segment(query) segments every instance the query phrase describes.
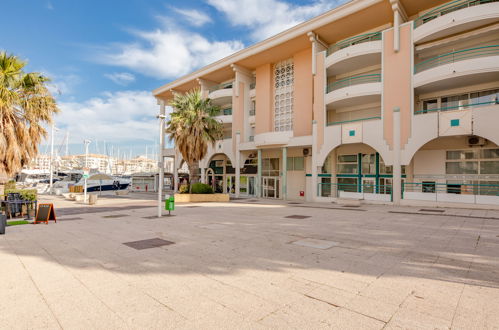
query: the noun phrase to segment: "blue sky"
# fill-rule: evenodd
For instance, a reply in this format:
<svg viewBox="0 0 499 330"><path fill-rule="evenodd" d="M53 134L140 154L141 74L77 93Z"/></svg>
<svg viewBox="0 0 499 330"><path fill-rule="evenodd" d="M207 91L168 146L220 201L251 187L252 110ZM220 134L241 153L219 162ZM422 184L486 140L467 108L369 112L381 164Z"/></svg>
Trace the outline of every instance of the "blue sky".
<svg viewBox="0 0 499 330"><path fill-rule="evenodd" d="M86 138L99 141L90 146L93 152L103 150L103 142L135 155L144 154L146 145L152 150L157 136L157 122L155 118L158 108L151 94L151 90L194 70L337 6L342 0L148 0L2 0L2 12L11 14L3 16L0 25L3 32L0 37L0 49L13 53L28 61L28 70L43 72L52 79L51 88L63 112L54 119L59 130L55 137L56 143L62 141L66 131L70 131L71 153L79 153L83 150L82 141Z"/></svg>

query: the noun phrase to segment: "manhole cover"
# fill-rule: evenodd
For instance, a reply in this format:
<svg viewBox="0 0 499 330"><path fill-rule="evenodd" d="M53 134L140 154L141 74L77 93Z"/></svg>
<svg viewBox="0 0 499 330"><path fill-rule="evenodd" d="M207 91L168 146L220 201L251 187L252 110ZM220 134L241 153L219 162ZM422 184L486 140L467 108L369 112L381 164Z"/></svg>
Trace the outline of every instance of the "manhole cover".
<svg viewBox="0 0 499 330"><path fill-rule="evenodd" d="M445 210L435 209L421 209L418 211L423 212L436 212L441 213L445 212Z"/></svg>
<svg viewBox="0 0 499 330"><path fill-rule="evenodd" d="M153 248L170 245L175 244L174 242L169 241L158 238L152 238L154 239L149 239L130 242L124 243L123 244L137 250L141 250Z"/></svg>
<svg viewBox="0 0 499 330"><path fill-rule="evenodd" d="M304 219L309 218L312 216L296 215L289 215L291 216L287 216L284 218L295 219Z"/></svg>
<svg viewBox="0 0 499 330"><path fill-rule="evenodd" d="M108 215L102 217L104 218L118 218L125 217L128 215L124 214L117 214L113 215Z"/></svg>
<svg viewBox="0 0 499 330"><path fill-rule="evenodd" d="M290 243L292 244L307 247L319 249L328 249L335 246L339 245L339 243L331 241L325 240L307 238L307 239L298 240Z"/></svg>

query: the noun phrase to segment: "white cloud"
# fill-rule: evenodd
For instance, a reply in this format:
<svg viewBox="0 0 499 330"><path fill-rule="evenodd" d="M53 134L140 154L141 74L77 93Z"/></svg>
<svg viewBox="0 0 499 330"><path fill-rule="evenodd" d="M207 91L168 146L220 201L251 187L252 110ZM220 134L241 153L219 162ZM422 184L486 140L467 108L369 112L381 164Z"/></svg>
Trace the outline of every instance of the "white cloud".
<svg viewBox="0 0 499 330"><path fill-rule="evenodd" d="M76 102L59 102L61 113L55 117L55 124L64 131L69 130L71 139L70 143L79 143L85 138L102 141L115 142L144 140L155 141L157 137L158 124L156 116L159 110L158 106L156 101L149 91L122 91L111 93L105 93L100 97L93 98L80 103Z"/></svg>
<svg viewBox="0 0 499 330"><path fill-rule="evenodd" d="M120 72L122 73L118 73L104 74L104 76L119 85L125 86L135 81L135 77L133 74L125 72Z"/></svg>
<svg viewBox="0 0 499 330"><path fill-rule="evenodd" d="M212 19L206 14L194 9L188 9L172 8L175 12L179 14L185 19L192 25L196 27L199 27L212 22Z"/></svg>
<svg viewBox="0 0 499 330"><path fill-rule="evenodd" d="M59 95L66 96L72 94L76 86L81 83L81 79L78 75L74 74L59 75L51 73L43 69L41 72L46 77L50 78L50 82L47 83L47 86L50 92L55 96Z"/></svg>
<svg viewBox="0 0 499 330"><path fill-rule="evenodd" d="M229 0L205 0L219 11L224 13L229 21L234 26L243 26L248 28L252 31L251 36L254 40L258 41L269 37L307 20L337 6L339 4L345 2L345 0L319 0L307 5L294 5L278 0L241 0L237 1Z"/></svg>
<svg viewBox="0 0 499 330"><path fill-rule="evenodd" d="M49 10L54 10L54 8L52 2L48 1L46 4L46 8Z"/></svg>
<svg viewBox="0 0 499 330"><path fill-rule="evenodd" d="M133 33L139 38L138 42L126 44L116 45L117 49L102 56L102 61L106 64L116 66L124 67L142 74L160 79L175 78L193 71L193 70L220 59L233 53L243 48L243 44L238 41L211 41L199 34L182 30L178 28L167 27L148 32L141 31Z"/></svg>

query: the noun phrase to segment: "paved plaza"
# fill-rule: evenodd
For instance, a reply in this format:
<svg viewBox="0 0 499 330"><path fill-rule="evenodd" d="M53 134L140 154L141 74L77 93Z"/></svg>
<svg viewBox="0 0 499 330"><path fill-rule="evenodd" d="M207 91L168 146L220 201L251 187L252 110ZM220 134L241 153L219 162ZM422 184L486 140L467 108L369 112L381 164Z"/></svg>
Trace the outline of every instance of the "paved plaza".
<svg viewBox="0 0 499 330"><path fill-rule="evenodd" d="M90 207L78 207L55 199L58 223L7 227L7 235L0 236L0 327L18 329L37 328L92 329L382 329L499 329L499 217L493 211L471 210L427 210L381 206L342 207L334 204L294 204L240 199L231 203L178 205L173 217L152 218L156 211L152 200L114 201Z"/></svg>

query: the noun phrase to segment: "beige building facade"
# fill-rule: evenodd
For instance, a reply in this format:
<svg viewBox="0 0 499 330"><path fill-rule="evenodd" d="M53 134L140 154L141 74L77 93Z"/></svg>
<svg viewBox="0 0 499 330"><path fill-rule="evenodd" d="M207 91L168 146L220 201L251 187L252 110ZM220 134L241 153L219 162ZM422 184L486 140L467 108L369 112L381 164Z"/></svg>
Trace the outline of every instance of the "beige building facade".
<svg viewBox="0 0 499 330"><path fill-rule="evenodd" d="M222 109L219 119L224 125L224 139L217 142L200 164L202 180L215 186L219 192L227 192L234 195L291 200L330 201L340 198L351 198L384 203L422 203L438 205L448 203L499 205L499 0L461 0L455 1L419 0L354 0L319 16L163 86L153 91L163 112L174 92L181 93L197 88ZM174 158L174 173L182 164L181 156L174 150L164 150L163 156Z"/></svg>

